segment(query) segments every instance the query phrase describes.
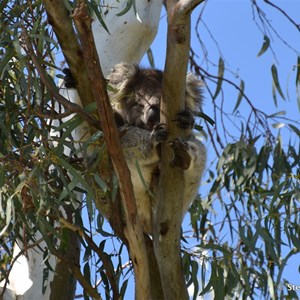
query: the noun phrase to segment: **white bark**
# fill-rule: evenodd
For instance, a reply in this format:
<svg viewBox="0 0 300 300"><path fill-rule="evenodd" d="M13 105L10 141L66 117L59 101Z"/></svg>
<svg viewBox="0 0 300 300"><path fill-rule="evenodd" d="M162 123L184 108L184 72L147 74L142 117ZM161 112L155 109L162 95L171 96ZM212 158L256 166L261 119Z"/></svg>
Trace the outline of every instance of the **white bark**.
<svg viewBox="0 0 300 300"><path fill-rule="evenodd" d="M93 30L96 42L97 50L101 60L101 65L104 75L108 73L116 63L124 61L131 62L139 62L152 43L157 31L162 4L162 0L140 0L136 1L136 15L133 9L121 16L115 16L126 7L127 0L112 0L104 2L108 7L104 9L105 15L104 20L109 30L109 34L105 31L99 21L95 18L93 25ZM19 300L48 300L50 297L50 287L49 283L46 292L43 296L42 291L43 271L45 267L41 250L35 249L28 249L28 259L23 254L16 260L9 277L9 283L6 291L4 295L4 300L18 299ZM71 101L81 105L81 102L76 91L66 91L61 92ZM81 139L85 131L85 128L79 128L77 133L75 133L77 141ZM21 250L17 244L14 248L14 257L18 256ZM55 259L53 256L50 262L52 267L55 268ZM53 278L53 274L50 270L49 277L50 282ZM41 242L40 246L42 249L47 246ZM3 286L3 281L0 285Z"/></svg>

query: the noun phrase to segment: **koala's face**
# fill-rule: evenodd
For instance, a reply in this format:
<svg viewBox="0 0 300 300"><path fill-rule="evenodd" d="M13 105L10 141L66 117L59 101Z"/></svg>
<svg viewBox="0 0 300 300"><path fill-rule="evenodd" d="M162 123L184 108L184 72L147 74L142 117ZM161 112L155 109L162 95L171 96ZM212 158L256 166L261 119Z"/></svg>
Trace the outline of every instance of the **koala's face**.
<svg viewBox="0 0 300 300"><path fill-rule="evenodd" d="M163 75L161 71L157 70L147 69L140 69L138 70L135 83L132 87L132 98L134 98L135 103L140 107L141 111L140 117L137 114L135 119L139 121L139 126L145 128L143 129L152 130L155 125L159 123L160 119L160 101L162 94L162 79Z"/></svg>
<svg viewBox="0 0 300 300"><path fill-rule="evenodd" d="M122 126L126 124L131 126L135 126L140 128L152 131L155 125L157 125L160 121L160 107L159 98L151 99L153 101L145 101L139 105L137 101L132 102L128 99L123 99L123 104L126 104L121 106L114 106L114 112L117 126Z"/></svg>
<svg viewBox="0 0 300 300"><path fill-rule="evenodd" d="M129 64L118 64L108 77L110 85L117 89L117 93L111 95L111 100L118 126L126 125L134 126L148 130L152 130L155 125L159 123L160 117L160 100L162 92L162 72L158 70L146 69L142 69L135 65Z"/></svg>
<svg viewBox="0 0 300 300"><path fill-rule="evenodd" d="M116 118L117 124L119 126L127 125L134 126L148 130L152 130L154 126L160 122L160 101L162 94L162 88L163 72L155 69L144 69L139 67L138 65L126 63L121 63L116 65L108 77L109 84L117 91L109 94ZM201 89L202 83L192 74L187 74L186 91L186 108L190 109L192 112L196 112L200 110L202 100Z"/></svg>

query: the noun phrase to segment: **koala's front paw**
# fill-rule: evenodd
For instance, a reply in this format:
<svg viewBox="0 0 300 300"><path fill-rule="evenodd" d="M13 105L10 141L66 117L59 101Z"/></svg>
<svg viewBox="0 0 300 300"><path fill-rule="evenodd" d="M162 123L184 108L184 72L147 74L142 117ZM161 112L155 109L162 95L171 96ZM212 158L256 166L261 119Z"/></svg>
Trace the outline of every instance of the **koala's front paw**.
<svg viewBox="0 0 300 300"><path fill-rule="evenodd" d="M170 163L171 166L180 168L184 170L187 170L189 167L191 163L191 157L188 151L189 150L189 146L187 142L185 142L181 141L178 137L171 142L171 147L173 148L174 154L173 160Z"/></svg>
<svg viewBox="0 0 300 300"><path fill-rule="evenodd" d="M167 128L166 124L161 123L156 125L155 125L151 133L152 137L153 137L156 143L159 143L167 141L169 133L167 129Z"/></svg>
<svg viewBox="0 0 300 300"><path fill-rule="evenodd" d="M187 109L186 109L182 111L178 113L177 113L176 117L173 121L177 122L177 124L180 128L185 129L192 129L194 125L194 119L193 115L191 111Z"/></svg>
<svg viewBox="0 0 300 300"><path fill-rule="evenodd" d="M66 88L76 88L76 82L72 75L70 71L70 69L66 68L64 68L63 71L64 75L65 73L64 80L65 84L64 82Z"/></svg>

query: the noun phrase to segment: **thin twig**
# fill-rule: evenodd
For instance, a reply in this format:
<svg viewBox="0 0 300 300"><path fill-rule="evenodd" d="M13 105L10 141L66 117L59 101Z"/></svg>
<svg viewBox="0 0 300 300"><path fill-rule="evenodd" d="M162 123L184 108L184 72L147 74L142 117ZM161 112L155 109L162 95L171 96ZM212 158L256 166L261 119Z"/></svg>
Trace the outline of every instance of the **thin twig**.
<svg viewBox="0 0 300 300"><path fill-rule="evenodd" d="M268 0L264 0L264 2L265 2L279 11L295 26L298 31L300 31L300 24L297 24L284 10L272 2Z"/></svg>

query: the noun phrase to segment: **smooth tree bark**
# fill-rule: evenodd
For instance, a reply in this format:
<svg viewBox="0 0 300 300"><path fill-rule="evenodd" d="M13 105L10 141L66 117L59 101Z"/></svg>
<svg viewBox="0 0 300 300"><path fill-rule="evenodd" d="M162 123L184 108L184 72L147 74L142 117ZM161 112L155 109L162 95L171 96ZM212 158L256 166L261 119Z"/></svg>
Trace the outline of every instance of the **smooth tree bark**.
<svg viewBox="0 0 300 300"><path fill-rule="evenodd" d="M96 17L92 25L95 41L99 54L104 75L108 74L113 65L121 61L134 62L139 62L142 57L148 49L156 34L162 5L162 0L152 1L142 0L137 2L135 15L133 9L121 16L117 16L126 6L127 0L113 1L107 1L107 10L104 16L104 21L109 29L109 33L103 28ZM24 256L22 242L14 247L13 258L15 262L9 276L9 281L4 296L4 300L16 299L21 300L28 300L37 299L41 300L60 299L64 294L67 300L71 298L74 293L74 278L70 275L70 271L64 266L60 267L57 258L51 254L49 262L56 272L56 277L50 270L49 281L45 294L42 294L43 274L46 267L43 261L43 253L36 247L32 249L27 249L28 256ZM79 84L78 91L62 90L62 95L74 103L84 106L94 101L93 94L83 62L82 52L74 31L70 14L65 7L62 1L55 1L43 0L46 9L50 24L53 28L73 76ZM75 140L81 140L86 130L86 122L75 134ZM74 250L77 240L70 247L70 256L74 255ZM41 250L47 245L37 236Z"/></svg>
<svg viewBox="0 0 300 300"><path fill-rule="evenodd" d="M183 170L178 169L170 166L173 156L173 150L169 144L162 145L160 178L159 182L157 207L153 216L154 224L154 249L160 273L165 299L188 299L188 294L184 279L180 249L183 194ZM179 129L174 121L176 114L185 109L185 91L186 77L190 47L190 17L193 10L203 0L166 0L168 23L167 50L163 81L163 94L161 104L161 122L167 124L171 140L178 137L184 137L184 131Z"/></svg>

